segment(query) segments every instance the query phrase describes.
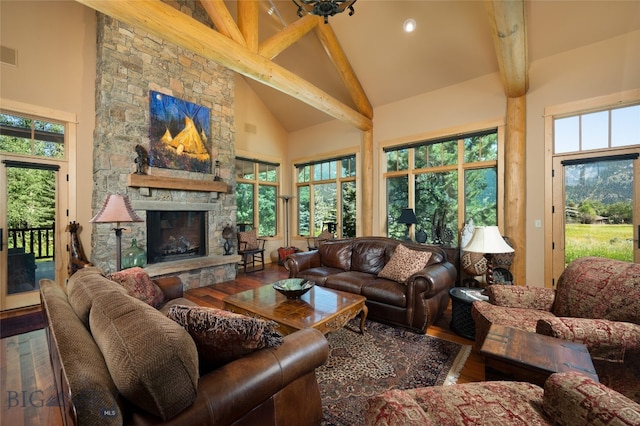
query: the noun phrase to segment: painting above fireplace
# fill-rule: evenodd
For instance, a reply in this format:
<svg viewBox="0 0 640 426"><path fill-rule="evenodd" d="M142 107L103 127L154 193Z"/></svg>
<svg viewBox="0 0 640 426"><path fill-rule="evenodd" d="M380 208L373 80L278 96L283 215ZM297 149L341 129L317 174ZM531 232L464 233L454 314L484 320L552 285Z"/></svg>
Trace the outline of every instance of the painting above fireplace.
<svg viewBox="0 0 640 426"><path fill-rule="evenodd" d="M147 215L147 255L149 264L177 260L206 255L206 211L154 211L148 210Z"/></svg>

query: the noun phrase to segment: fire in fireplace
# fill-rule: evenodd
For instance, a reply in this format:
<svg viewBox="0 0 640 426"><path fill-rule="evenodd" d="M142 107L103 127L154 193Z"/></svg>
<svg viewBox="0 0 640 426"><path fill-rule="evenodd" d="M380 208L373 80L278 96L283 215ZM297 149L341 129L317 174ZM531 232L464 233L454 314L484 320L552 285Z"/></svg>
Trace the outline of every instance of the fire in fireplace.
<svg viewBox="0 0 640 426"><path fill-rule="evenodd" d="M147 256L149 264L177 260L192 257L206 255L206 212L202 211L147 211Z"/></svg>

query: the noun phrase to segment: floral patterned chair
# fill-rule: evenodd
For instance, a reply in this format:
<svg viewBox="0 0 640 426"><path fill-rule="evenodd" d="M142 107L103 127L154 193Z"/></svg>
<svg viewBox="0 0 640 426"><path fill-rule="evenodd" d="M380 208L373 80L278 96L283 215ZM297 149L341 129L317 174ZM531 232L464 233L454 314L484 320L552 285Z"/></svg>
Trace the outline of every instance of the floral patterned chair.
<svg viewBox="0 0 640 426"><path fill-rule="evenodd" d="M594 424L640 425L640 405L589 377L576 372L552 374L545 383L544 389L531 383L499 381L470 383L403 390L394 389L369 399L365 408L365 422L367 426L456 425L561 425L566 426Z"/></svg>
<svg viewBox="0 0 640 426"><path fill-rule="evenodd" d="M475 348L480 349L491 325L495 323L585 344L588 349L601 382L640 403L640 264L595 257L585 257L571 262L559 278L556 290L537 287L492 285L488 287L489 302L475 301L472 307L472 316L475 322L476 334Z"/></svg>

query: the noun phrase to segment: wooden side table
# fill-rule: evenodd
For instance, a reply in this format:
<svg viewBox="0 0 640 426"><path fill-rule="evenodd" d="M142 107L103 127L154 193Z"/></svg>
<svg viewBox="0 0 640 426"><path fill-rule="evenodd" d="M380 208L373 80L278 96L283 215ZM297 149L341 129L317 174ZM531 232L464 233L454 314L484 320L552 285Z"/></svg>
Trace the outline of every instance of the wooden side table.
<svg viewBox="0 0 640 426"><path fill-rule="evenodd" d="M543 386L545 381L552 374L558 372L574 371L587 375L597 382L599 380L588 351L585 345L504 326L493 324L490 328L487 336L481 348L480 353L485 356L485 380L505 380L526 381Z"/></svg>
<svg viewBox="0 0 640 426"><path fill-rule="evenodd" d="M475 340L475 323L471 315L471 311L472 303L477 300L489 300L489 298L481 293L481 289L465 287L453 287L448 291L452 301L452 316L450 324L450 328L455 332L463 337L471 340Z"/></svg>

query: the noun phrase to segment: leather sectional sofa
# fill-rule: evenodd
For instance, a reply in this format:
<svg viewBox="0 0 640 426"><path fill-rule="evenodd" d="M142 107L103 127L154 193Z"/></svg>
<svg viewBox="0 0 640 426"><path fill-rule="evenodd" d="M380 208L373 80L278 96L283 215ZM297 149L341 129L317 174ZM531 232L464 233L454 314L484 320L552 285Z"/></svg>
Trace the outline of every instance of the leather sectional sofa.
<svg viewBox="0 0 640 426"><path fill-rule="evenodd" d="M381 322L404 327L420 333L425 333L428 327L436 321L447 308L449 301L449 289L456 284L457 269L448 261L446 252L437 246L421 245L383 237L358 237L350 239L322 241L317 250L292 254L285 259L285 265L291 277L305 278L321 286L337 290L361 295L367 297L368 318ZM402 282L379 276L396 251L400 244L414 252L430 252L431 256L426 264ZM409 267L419 263L409 259L405 262Z"/></svg>
<svg viewBox="0 0 640 426"><path fill-rule="evenodd" d="M315 371L328 358L328 343L319 331L311 329L302 330L285 337L281 346L256 350L210 371L200 372L198 364L198 350L189 333L164 314L173 305L196 305L182 297L182 282L176 277L153 280L165 296L159 310L131 296L118 284L106 278L98 268L88 267L72 275L65 290L51 280L41 280L41 299L51 360L64 424L110 425L141 424L199 425L203 424L234 425L320 424L322 417L321 401Z"/></svg>

